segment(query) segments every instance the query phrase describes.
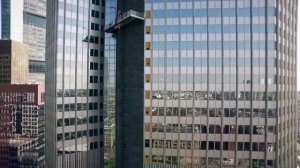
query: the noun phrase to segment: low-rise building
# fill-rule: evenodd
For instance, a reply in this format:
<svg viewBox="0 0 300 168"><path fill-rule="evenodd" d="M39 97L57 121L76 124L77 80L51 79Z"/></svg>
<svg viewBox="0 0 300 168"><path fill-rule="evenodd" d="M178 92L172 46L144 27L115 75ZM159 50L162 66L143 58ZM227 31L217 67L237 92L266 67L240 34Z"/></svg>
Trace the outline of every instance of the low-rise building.
<svg viewBox="0 0 300 168"><path fill-rule="evenodd" d="M40 85L28 85L24 84L22 85L0 85L0 125L1 123L0 132L0 139L4 142L0 144L0 148L4 151L16 150L19 153L19 147L25 143L24 138L32 144L30 150L21 150L19 155L17 153L18 162L13 162L31 167L44 167L45 161L44 162L45 157L44 152L45 154L45 131L44 124L45 126L44 99L44 86ZM3 158L3 163L8 164L10 168L13 163L9 161L9 162L4 158L8 155L4 155L0 157ZM15 140L19 146L14 148L11 147L11 143L15 141L12 140ZM20 141L19 136L21 136L23 141Z"/></svg>

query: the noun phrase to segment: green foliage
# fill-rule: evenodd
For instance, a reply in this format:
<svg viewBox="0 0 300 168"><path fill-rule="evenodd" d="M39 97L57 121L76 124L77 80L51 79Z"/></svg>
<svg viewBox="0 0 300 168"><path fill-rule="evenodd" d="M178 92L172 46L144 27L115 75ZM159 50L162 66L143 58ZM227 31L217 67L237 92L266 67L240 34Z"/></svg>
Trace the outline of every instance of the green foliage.
<svg viewBox="0 0 300 168"><path fill-rule="evenodd" d="M107 168L115 168L115 164L113 159L107 159L106 161L105 159L104 167Z"/></svg>

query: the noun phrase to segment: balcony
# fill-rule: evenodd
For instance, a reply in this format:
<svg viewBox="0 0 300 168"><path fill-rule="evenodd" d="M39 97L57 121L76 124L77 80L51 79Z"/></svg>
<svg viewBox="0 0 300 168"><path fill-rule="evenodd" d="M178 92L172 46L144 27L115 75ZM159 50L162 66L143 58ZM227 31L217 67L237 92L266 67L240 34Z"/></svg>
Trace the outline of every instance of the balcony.
<svg viewBox="0 0 300 168"><path fill-rule="evenodd" d="M110 24L105 26L104 30L108 33L115 33L121 28L127 25L136 20L143 21L144 21L144 14L133 10L129 10L129 11L119 14L118 15L115 21L110 23Z"/></svg>

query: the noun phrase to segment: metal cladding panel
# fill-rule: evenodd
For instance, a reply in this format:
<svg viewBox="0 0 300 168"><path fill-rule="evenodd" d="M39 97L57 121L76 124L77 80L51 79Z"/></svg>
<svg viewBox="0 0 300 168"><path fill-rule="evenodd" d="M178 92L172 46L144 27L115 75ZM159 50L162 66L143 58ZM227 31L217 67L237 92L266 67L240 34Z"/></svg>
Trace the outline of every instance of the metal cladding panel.
<svg viewBox="0 0 300 168"><path fill-rule="evenodd" d="M117 48L116 55L116 94L117 98L116 103L117 104L116 111L117 138L116 166L117 168L132 167L143 167L143 103L144 99L143 94L144 82L143 78L144 72L144 24L140 21L135 21L125 26L120 28L116 34L116 41ZM118 3L118 11L123 12L134 10L143 13L144 11L144 1L138 0L120 0Z"/></svg>
<svg viewBox="0 0 300 168"><path fill-rule="evenodd" d="M55 75L56 75L55 71L56 63L56 57L54 57L57 48L56 44L57 26L56 27L57 21L57 13L56 13L58 2L53 0L54 1L47 1L47 20L48 20L47 24L47 28L46 39L47 37L46 46L46 60L47 64L46 69L46 79L45 83L47 83L45 90L46 90L46 111L45 120L47 121L45 125L46 133L45 137L46 141L45 147L47 148L45 155L46 163L46 167L59 167L62 163L62 157L57 157L56 144L56 115L54 112L56 109L56 101L55 97L56 95L55 91L56 87L55 88L56 79Z"/></svg>

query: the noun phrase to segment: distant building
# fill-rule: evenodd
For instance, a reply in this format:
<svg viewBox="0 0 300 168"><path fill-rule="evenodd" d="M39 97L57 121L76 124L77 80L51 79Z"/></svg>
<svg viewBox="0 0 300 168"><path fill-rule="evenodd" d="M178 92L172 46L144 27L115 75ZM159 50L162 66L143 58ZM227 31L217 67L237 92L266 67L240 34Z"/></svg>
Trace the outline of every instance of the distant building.
<svg viewBox="0 0 300 168"><path fill-rule="evenodd" d="M105 138L104 146L105 150L104 157L106 161L115 161L115 124L116 96L116 68L116 50L115 52L116 45L116 41L113 34L105 33L104 60L104 97L104 134ZM116 19L116 10L117 0L105 0L105 24L107 25Z"/></svg>
<svg viewBox="0 0 300 168"><path fill-rule="evenodd" d="M28 66L29 70L29 80L28 82L37 84L44 84L45 68L45 53L46 31L46 0L1 0L0 3L1 12L0 13L0 34L0 39L7 39L14 40L19 42L23 42L29 46L29 62Z"/></svg>
<svg viewBox="0 0 300 168"><path fill-rule="evenodd" d="M46 0L24 0L23 18L23 42L29 46L29 83L44 84L45 76L45 65L46 31Z"/></svg>
<svg viewBox="0 0 300 168"><path fill-rule="evenodd" d="M9 140L13 143L13 139L17 140L21 137L25 138L31 141L34 146L29 150L31 151L22 152L22 158L23 156L22 164L29 165L35 167L43 167L45 164L45 128L44 95L44 86L40 85L26 85L0 85L0 140L4 141ZM0 148L7 146L7 143L2 143Z"/></svg>
<svg viewBox="0 0 300 168"><path fill-rule="evenodd" d="M105 154L107 154L106 158L107 157L112 158L114 157L115 143L115 124L114 122L109 125L107 123L104 127L104 132L105 138L104 142L106 143L104 145L105 149Z"/></svg>
<svg viewBox="0 0 300 168"><path fill-rule="evenodd" d="M32 139L28 138L20 137L12 137L14 138L6 139L0 139L0 144L1 142L0 149L0 167L3 168L18 168L25 167L26 163L25 165L23 161L26 154L26 153L31 151L35 149L36 148L36 144L35 143ZM37 166L39 165L33 165L31 164L26 166L33 168L41 168Z"/></svg>
<svg viewBox="0 0 300 168"><path fill-rule="evenodd" d="M21 42L23 42L23 13L24 3L23 5L24 0L1 0L0 3L1 11L0 16L1 14L0 20L1 18L0 22L1 26L0 25L1 30L0 39L8 39L15 40Z"/></svg>
<svg viewBox="0 0 300 168"><path fill-rule="evenodd" d="M12 40L0 40L0 84L24 84L28 82L28 46L20 42Z"/></svg>

